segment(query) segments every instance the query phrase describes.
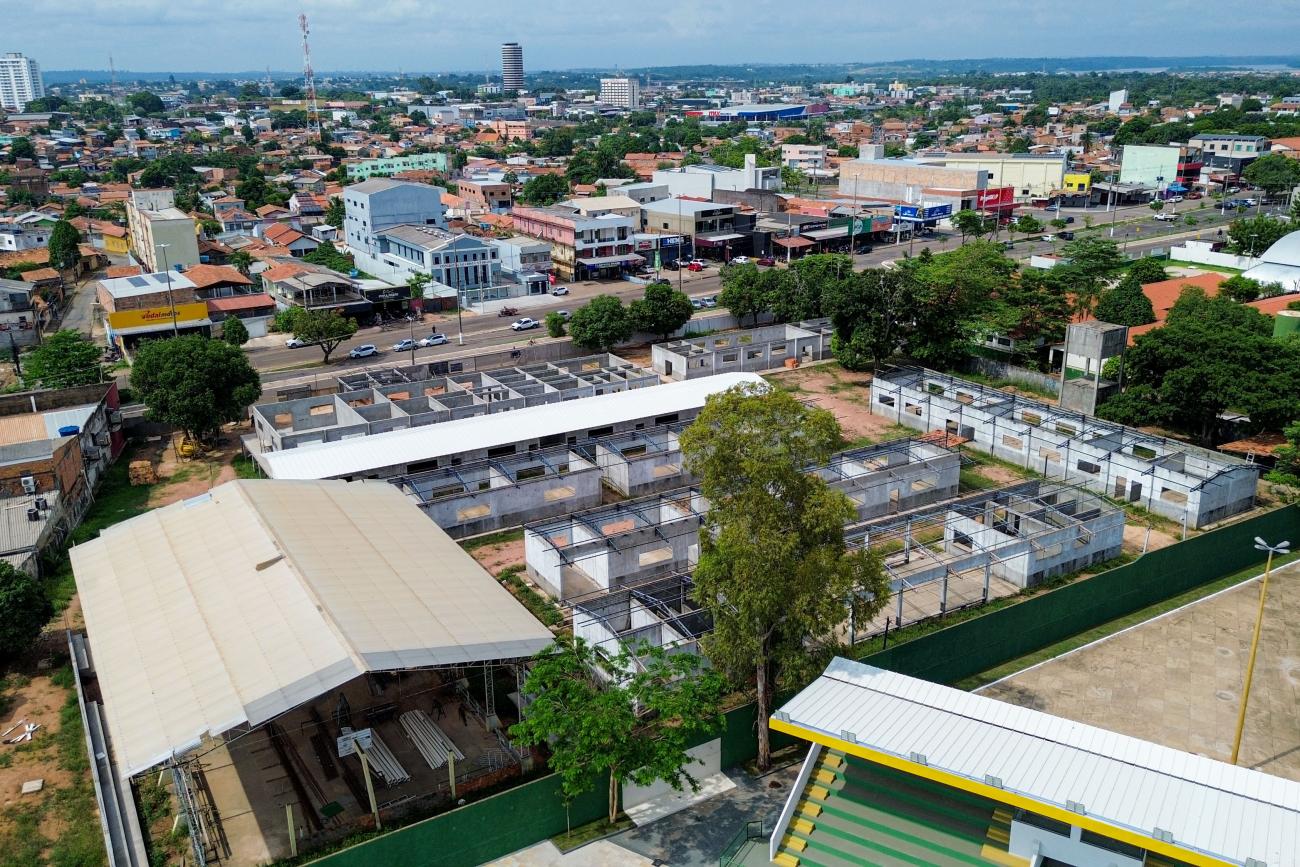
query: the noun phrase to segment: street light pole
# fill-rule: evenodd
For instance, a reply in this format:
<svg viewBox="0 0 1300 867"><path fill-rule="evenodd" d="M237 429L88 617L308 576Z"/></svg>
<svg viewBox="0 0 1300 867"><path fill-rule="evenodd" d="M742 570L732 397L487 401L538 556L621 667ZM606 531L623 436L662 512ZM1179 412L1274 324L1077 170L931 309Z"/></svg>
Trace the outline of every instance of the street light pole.
<svg viewBox="0 0 1300 867"><path fill-rule="evenodd" d="M163 261L171 314L173 337L178 336L177 312L174 301L174 297L170 275L170 270L166 252L170 245L168 244L158 244L157 247L162 251Z"/></svg>
<svg viewBox="0 0 1300 867"><path fill-rule="evenodd" d="M1275 545L1269 545L1260 537L1255 537L1255 549L1267 552L1266 568L1261 585L1256 619L1240 703L1230 763L1237 764L1257 653L1272 562L1274 554L1284 554L1289 552L1290 541L1283 541Z"/></svg>

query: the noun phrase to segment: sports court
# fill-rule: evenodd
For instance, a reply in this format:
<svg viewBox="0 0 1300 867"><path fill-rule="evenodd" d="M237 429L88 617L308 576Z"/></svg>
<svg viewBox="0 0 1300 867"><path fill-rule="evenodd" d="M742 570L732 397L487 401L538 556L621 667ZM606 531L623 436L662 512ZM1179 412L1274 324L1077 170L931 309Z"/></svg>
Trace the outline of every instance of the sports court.
<svg viewBox="0 0 1300 867"><path fill-rule="evenodd" d="M982 688L984 695L1223 761L1229 760L1261 582L1256 578ZM1300 561L1273 570L1239 764L1300 782Z"/></svg>

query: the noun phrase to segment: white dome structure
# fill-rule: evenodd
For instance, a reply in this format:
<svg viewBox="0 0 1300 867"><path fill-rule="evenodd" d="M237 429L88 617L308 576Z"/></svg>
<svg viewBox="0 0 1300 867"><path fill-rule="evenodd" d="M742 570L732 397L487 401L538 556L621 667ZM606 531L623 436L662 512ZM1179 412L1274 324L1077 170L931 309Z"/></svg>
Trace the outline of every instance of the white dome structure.
<svg viewBox="0 0 1300 867"><path fill-rule="evenodd" d="M1261 283L1279 283L1287 294L1300 293L1300 230L1284 236L1270 246L1260 258L1260 263L1244 272L1243 276Z"/></svg>

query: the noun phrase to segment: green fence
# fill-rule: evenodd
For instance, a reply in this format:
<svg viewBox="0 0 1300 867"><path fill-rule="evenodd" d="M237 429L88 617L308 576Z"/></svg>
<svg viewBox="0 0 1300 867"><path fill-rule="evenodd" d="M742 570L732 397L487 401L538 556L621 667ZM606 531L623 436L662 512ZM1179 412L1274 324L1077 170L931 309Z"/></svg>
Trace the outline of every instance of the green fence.
<svg viewBox="0 0 1300 867"><path fill-rule="evenodd" d="M1290 506L1192 538L1185 542L1148 553L1132 563L1040 595L870 655L863 660L872 665L940 683L952 683L981 672L1263 561L1262 553L1254 549L1254 537L1261 536L1270 541L1300 536L1300 506Z"/></svg>
<svg viewBox="0 0 1300 867"><path fill-rule="evenodd" d="M943 684L955 682L1260 562L1260 553L1253 548L1253 537L1300 540L1300 506L1290 506L1150 553L1132 563L873 654L865 662ZM565 831L566 817L555 776L548 776L315 861L325 867L368 867L391 864L469 867L504 855ZM755 757L755 706L750 704L728 712L722 738L722 767L741 765ZM604 817L608 789L603 781L574 801L568 819L575 827ZM792 737L773 732L773 751L796 741Z"/></svg>

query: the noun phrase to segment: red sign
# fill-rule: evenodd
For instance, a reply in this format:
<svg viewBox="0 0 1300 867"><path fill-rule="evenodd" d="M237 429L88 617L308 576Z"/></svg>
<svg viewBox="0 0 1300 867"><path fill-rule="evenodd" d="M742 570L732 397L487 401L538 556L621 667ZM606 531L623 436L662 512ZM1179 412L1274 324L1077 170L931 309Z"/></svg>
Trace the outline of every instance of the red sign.
<svg viewBox="0 0 1300 867"><path fill-rule="evenodd" d="M1014 189L1011 185L1002 187L992 188L979 191L977 195L976 204L976 209L995 209L1007 207L1014 203Z"/></svg>

